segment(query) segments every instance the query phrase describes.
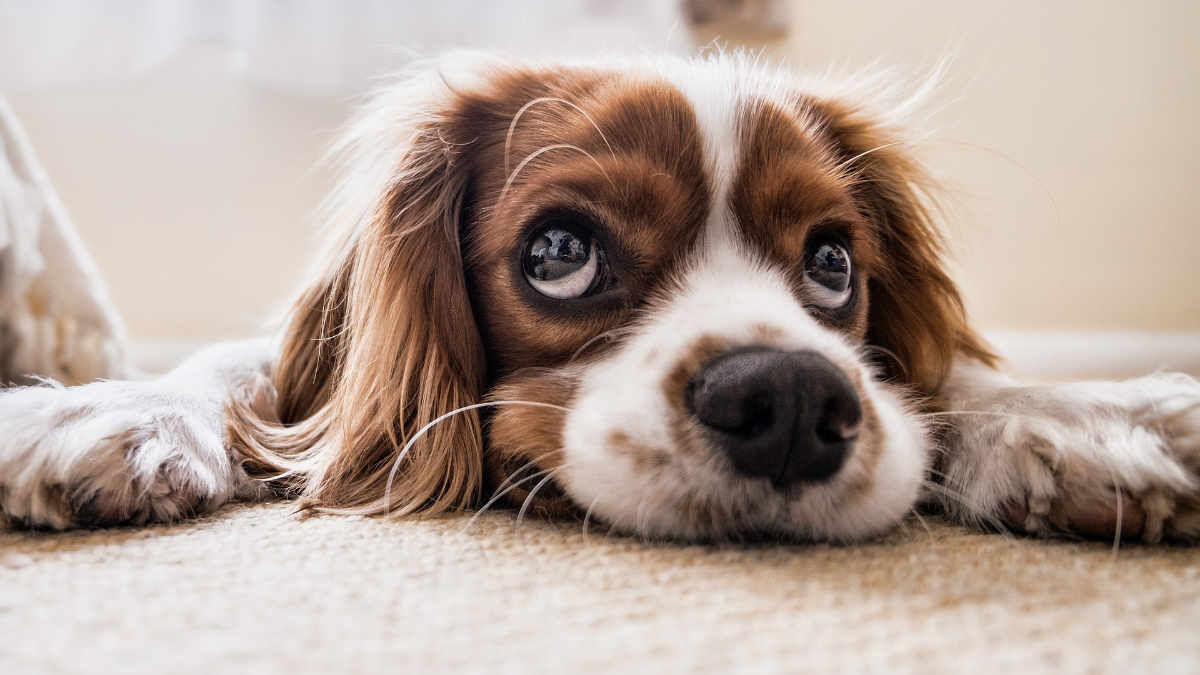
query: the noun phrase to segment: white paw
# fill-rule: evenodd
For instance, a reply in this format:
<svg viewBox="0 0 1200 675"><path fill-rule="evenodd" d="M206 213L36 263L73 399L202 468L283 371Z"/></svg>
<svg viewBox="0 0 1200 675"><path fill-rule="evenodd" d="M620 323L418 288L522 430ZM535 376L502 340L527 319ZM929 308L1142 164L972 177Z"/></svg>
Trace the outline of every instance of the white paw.
<svg viewBox="0 0 1200 675"><path fill-rule="evenodd" d="M1105 382L999 388L966 403L963 413L952 413L949 453L941 468L947 490L941 502L961 520L983 522L993 519L1033 534L1066 534L1099 537L1140 537L1143 541L1200 540L1200 383L1184 374L1160 374L1120 383Z"/></svg>
<svg viewBox="0 0 1200 675"><path fill-rule="evenodd" d="M223 410L208 400L166 389L153 382L100 382L78 387L40 386L0 392L0 522L58 529L82 526L169 521L208 511L236 497L248 496L262 490L229 461L223 440Z"/></svg>

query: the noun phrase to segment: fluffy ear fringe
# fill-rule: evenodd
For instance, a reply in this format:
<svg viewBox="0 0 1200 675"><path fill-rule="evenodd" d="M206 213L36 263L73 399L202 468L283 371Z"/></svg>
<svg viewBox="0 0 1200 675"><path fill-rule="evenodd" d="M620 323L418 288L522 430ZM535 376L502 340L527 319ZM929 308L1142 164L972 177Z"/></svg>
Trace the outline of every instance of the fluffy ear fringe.
<svg viewBox="0 0 1200 675"><path fill-rule="evenodd" d="M252 476L269 481L284 492L301 498L301 508L344 513L393 513L434 512L467 507L477 500L483 475L481 422L474 410L453 416L417 436L417 432L442 414L480 401L484 376L483 352L467 295L458 244L459 217L468 180L466 163L456 164L453 148L442 141L448 121L413 101L430 98L412 86L392 89L369 104L342 149L351 158L331 211L336 227L331 261L294 306L285 331L274 382L278 397L273 411L266 412L240 401L230 406L228 429L232 447ZM435 82L418 81L417 86L438 92L434 102L444 106L451 94ZM410 118L396 118L407 109Z"/></svg>
<svg viewBox="0 0 1200 675"><path fill-rule="evenodd" d="M872 211L868 215L878 228L882 264L871 281L867 342L882 348L891 360L880 361L885 373L894 381L906 383L918 394L933 395L939 391L956 358L968 357L994 368L997 358L970 325L959 290L944 268L945 241L932 216L935 187L920 163L911 155L900 134L867 112L825 101L815 105L845 157L844 165Z"/></svg>

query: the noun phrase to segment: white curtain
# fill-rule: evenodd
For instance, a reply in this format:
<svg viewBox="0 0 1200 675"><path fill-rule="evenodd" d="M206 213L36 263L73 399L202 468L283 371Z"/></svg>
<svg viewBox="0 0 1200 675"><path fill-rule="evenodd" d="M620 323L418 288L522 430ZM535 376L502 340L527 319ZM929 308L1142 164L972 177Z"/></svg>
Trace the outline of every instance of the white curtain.
<svg viewBox="0 0 1200 675"><path fill-rule="evenodd" d="M362 90L372 77L394 69L416 54L427 55L452 47L486 48L521 54L536 53L568 54L620 49L691 51L692 45L676 0L343 0L0 0L0 90L70 85L101 86L106 82L135 78L167 62L184 49L196 46L221 46L215 51L234 75L294 93L337 96Z"/></svg>

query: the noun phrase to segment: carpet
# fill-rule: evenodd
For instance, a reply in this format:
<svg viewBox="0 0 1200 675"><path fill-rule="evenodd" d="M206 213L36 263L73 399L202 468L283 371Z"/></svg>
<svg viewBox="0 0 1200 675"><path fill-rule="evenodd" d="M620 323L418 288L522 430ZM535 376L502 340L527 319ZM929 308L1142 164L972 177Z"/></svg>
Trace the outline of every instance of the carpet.
<svg viewBox="0 0 1200 675"><path fill-rule="evenodd" d="M80 672L212 673L403 672L964 672L1196 672L1200 667L1200 548L1123 546L1114 556L1111 544L1037 540L974 533L933 519L913 520L879 542L849 547L818 545L677 546L583 531L579 523L517 522L509 512L415 520L338 517L295 518L286 504L233 506L205 519L171 526L60 533L0 532L0 673Z"/></svg>

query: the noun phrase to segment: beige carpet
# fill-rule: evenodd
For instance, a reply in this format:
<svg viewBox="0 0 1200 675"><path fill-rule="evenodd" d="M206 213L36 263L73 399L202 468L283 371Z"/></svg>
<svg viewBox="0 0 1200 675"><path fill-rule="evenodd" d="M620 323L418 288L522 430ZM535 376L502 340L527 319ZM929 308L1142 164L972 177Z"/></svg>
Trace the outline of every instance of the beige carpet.
<svg viewBox="0 0 1200 675"><path fill-rule="evenodd" d="M409 521L330 517L296 520L284 504L233 507L205 520L176 526L63 534L3 533L0 542L0 672L275 672L703 672L890 671L1195 672L1200 669L1200 548L1122 547L1114 561L1109 545L1045 542L975 534L934 521L908 524L885 541L865 546L688 547L648 544L595 532L584 538L578 524L516 523L510 513L487 514L466 531L467 518Z"/></svg>

